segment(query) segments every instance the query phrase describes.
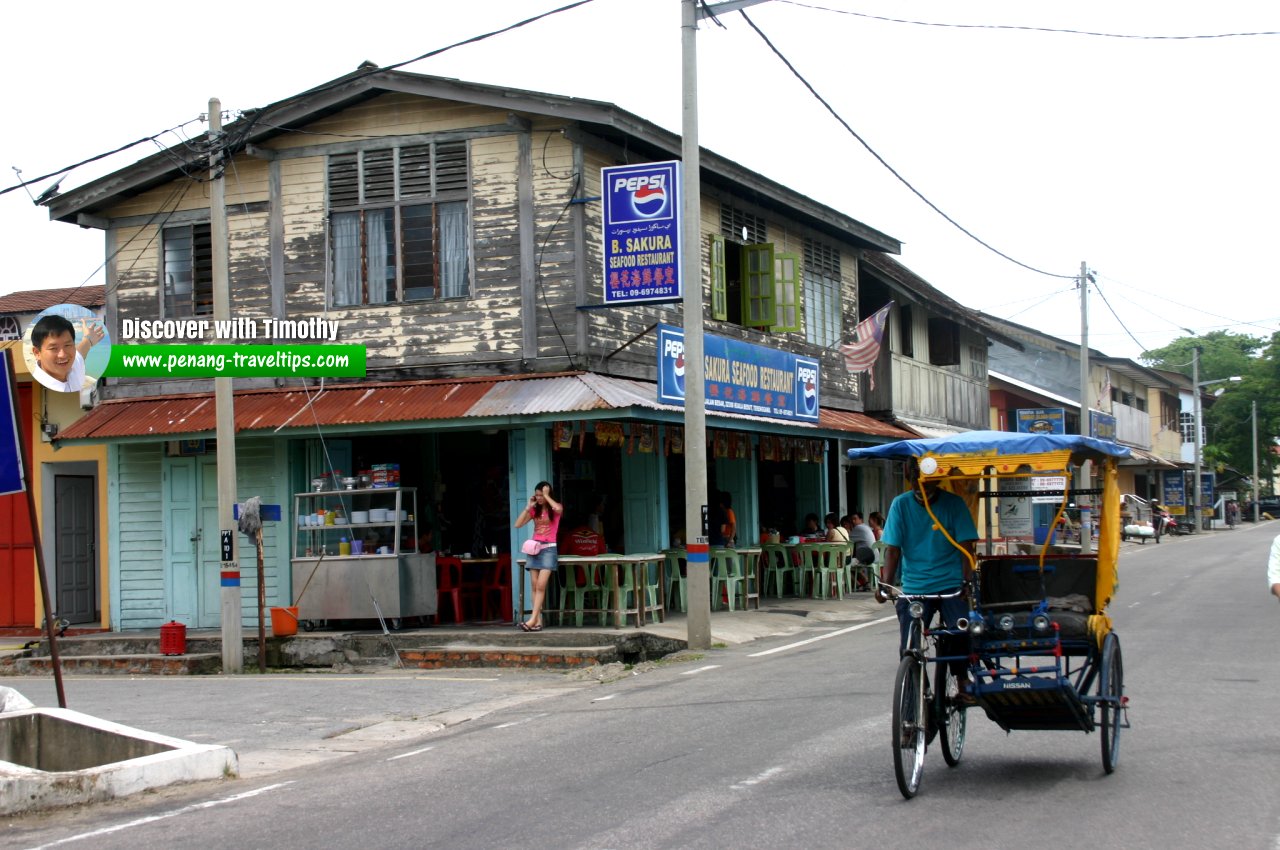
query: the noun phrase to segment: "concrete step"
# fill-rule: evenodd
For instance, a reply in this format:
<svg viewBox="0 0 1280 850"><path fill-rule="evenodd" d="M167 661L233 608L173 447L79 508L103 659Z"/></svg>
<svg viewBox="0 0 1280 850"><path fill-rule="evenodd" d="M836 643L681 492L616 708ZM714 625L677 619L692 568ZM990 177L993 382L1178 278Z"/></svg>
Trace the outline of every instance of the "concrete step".
<svg viewBox="0 0 1280 850"><path fill-rule="evenodd" d="M178 656L169 656L157 654L123 654L59 656L63 674L119 674L182 675L215 674L221 672L221 653L197 653ZM10 675L52 675L52 658L46 655L12 659L11 666L6 663L0 672Z"/></svg>
<svg viewBox="0 0 1280 850"><path fill-rule="evenodd" d="M404 665L424 669L459 668L517 668L572 669L599 664L606 664L622 660L617 645L560 647L548 646L525 646L521 647L503 646L455 645L400 650L400 657Z"/></svg>

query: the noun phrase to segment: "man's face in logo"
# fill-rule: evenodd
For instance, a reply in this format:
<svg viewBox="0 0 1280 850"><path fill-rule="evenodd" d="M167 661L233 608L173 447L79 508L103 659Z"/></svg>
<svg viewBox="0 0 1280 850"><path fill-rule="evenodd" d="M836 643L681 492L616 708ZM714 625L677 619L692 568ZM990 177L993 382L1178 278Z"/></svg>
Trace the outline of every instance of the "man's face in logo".
<svg viewBox="0 0 1280 850"><path fill-rule="evenodd" d="M75 359L76 352L74 334L68 332L48 334L39 347L33 347L35 358L44 372L57 380L66 381Z"/></svg>

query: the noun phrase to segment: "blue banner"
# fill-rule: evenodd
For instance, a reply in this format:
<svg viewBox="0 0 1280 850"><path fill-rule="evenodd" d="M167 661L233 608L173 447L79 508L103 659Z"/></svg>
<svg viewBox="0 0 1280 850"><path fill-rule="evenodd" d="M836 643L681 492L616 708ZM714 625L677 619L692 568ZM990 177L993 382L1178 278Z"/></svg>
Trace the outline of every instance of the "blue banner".
<svg viewBox="0 0 1280 850"><path fill-rule="evenodd" d="M761 346L708 334L704 338L704 366L705 406L707 410L748 414L795 421L817 422L819 417L820 371L817 360ZM684 334L682 329L660 324L658 328L658 401L683 406L685 398Z"/></svg>
<svg viewBox="0 0 1280 850"><path fill-rule="evenodd" d="M10 354L0 351L0 356L5 358L4 363L0 365L0 496L24 491L22 462L19 446L19 414L16 402L16 394L12 385L13 368L9 356L18 356L18 351L15 347Z"/></svg>
<svg viewBox="0 0 1280 850"><path fill-rule="evenodd" d="M1167 469L1164 473L1162 493L1163 497L1162 502L1170 514L1176 516L1186 515L1185 482L1183 470L1168 471Z"/></svg>
<svg viewBox="0 0 1280 850"><path fill-rule="evenodd" d="M1111 442L1117 442L1117 419L1112 415L1093 410L1089 410L1090 436Z"/></svg>
<svg viewBox="0 0 1280 850"><path fill-rule="evenodd" d="M604 303L621 304L679 300L683 297L680 272L681 242L681 215L679 193L680 162L673 161L601 168L601 183L604 203L603 218L603 257Z"/></svg>
<svg viewBox="0 0 1280 850"><path fill-rule="evenodd" d="M1041 408L1039 409L1019 409L1015 411L1017 418L1017 433L1046 434L1065 434L1065 408Z"/></svg>

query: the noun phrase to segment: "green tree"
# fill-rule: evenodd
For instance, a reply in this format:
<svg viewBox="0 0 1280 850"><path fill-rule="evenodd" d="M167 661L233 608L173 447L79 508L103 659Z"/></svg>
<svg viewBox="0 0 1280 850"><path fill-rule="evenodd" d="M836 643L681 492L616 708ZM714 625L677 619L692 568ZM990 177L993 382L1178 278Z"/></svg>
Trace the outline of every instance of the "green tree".
<svg viewBox="0 0 1280 850"><path fill-rule="evenodd" d="M1239 365L1243 367L1222 375L1202 376L1202 380L1239 375L1244 380L1207 388L1218 395L1212 406L1206 405L1203 413L1207 434L1204 456L1207 465L1229 475L1229 469L1246 478L1251 476L1254 462L1253 452L1252 402L1257 404L1258 467L1262 493L1275 493L1274 469L1276 440L1280 435L1280 332L1267 341L1260 341L1261 354ZM1224 362L1230 362L1224 355Z"/></svg>
<svg viewBox="0 0 1280 850"><path fill-rule="evenodd" d="M1244 376L1254 368L1258 359L1258 355L1268 344L1265 338L1233 333L1226 331L1214 331L1203 336L1180 337L1164 347L1143 352L1139 359L1145 364L1154 368L1177 372L1191 377L1193 350L1197 345L1201 348L1199 373L1202 381L1235 376Z"/></svg>

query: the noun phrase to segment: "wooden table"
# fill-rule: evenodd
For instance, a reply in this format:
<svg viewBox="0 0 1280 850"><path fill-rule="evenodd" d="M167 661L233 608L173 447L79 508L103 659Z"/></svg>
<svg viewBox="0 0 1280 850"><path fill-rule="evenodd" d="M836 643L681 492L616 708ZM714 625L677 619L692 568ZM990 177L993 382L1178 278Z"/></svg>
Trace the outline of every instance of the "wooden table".
<svg viewBox="0 0 1280 850"><path fill-rule="evenodd" d="M584 613L605 613L614 615L614 628L623 627L627 615L636 614L638 628L643 624L649 611L655 612L660 623L665 621L665 603L666 589L664 556L655 552L629 555L610 554L593 556L559 555L558 560L557 581L560 581L559 571L569 567L580 566L588 568L599 567L609 569L610 606L603 609L582 609ZM636 608L623 608L624 589L620 581L621 567L624 563L633 565L631 590L635 594ZM650 563L656 563L658 572L658 604L651 607L646 605L646 587ZM543 613L554 613L562 616L567 613L576 613L578 609L550 608L544 604ZM522 579L520 583L520 603L521 617L527 612L525 605L525 583ZM526 559L520 558L517 562L523 570Z"/></svg>

